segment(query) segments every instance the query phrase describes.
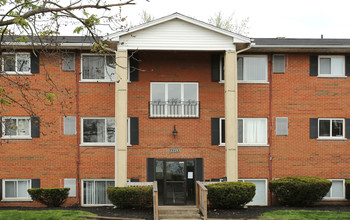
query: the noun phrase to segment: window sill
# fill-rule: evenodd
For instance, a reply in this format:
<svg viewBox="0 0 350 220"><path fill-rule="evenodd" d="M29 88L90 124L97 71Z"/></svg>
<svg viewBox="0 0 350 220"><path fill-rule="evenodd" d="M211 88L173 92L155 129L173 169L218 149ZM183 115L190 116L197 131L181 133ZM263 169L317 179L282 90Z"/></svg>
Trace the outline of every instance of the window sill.
<svg viewBox="0 0 350 220"><path fill-rule="evenodd" d="M80 144L79 146L84 147L103 147L107 146L114 147L115 145L115 143L82 143L84 144Z"/></svg>
<svg viewBox="0 0 350 220"><path fill-rule="evenodd" d="M6 140L32 140L32 137L20 137L18 136L14 137L4 136L6 137L1 137L1 139Z"/></svg>
<svg viewBox="0 0 350 220"><path fill-rule="evenodd" d="M80 206L85 207L96 207L111 206L115 206L112 204L83 204Z"/></svg>
<svg viewBox="0 0 350 220"><path fill-rule="evenodd" d="M19 199L15 198L11 199L8 198L6 199L1 200L1 202L31 202L34 200L30 199Z"/></svg>
<svg viewBox="0 0 350 220"><path fill-rule="evenodd" d="M237 83L240 84L269 84L269 82L263 81L239 81L238 79Z"/></svg>
<svg viewBox="0 0 350 220"><path fill-rule="evenodd" d="M319 75L316 77L321 78L345 78L346 80L347 76L343 75Z"/></svg>
<svg viewBox="0 0 350 220"><path fill-rule="evenodd" d="M83 83L115 83L115 81L111 81L97 80L85 81L87 80L81 80L78 82Z"/></svg>
<svg viewBox="0 0 350 220"><path fill-rule="evenodd" d="M347 139L345 138L317 138L318 141L347 141Z"/></svg>
<svg viewBox="0 0 350 220"><path fill-rule="evenodd" d="M239 144L236 146L241 147L246 147L244 146L253 147L267 147L271 145L268 144ZM221 147L225 147L227 145L223 144L220 144L217 146Z"/></svg>
<svg viewBox="0 0 350 220"><path fill-rule="evenodd" d="M320 201L347 201L347 199L343 198L324 198Z"/></svg>
<svg viewBox="0 0 350 220"><path fill-rule="evenodd" d="M30 73L18 72L5 72L2 74L7 75L27 75L25 76L33 75L33 74L29 72Z"/></svg>

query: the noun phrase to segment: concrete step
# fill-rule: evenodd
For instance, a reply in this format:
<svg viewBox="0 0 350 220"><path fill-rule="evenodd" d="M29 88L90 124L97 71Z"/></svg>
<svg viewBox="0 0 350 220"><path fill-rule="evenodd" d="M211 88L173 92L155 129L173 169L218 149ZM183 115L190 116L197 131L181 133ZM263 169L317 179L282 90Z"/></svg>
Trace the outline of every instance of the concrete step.
<svg viewBox="0 0 350 220"><path fill-rule="evenodd" d="M185 220L203 220L200 218L196 218L190 219L186 218ZM180 220L178 219L170 218L172 219L159 219L162 220Z"/></svg>
<svg viewBox="0 0 350 220"><path fill-rule="evenodd" d="M181 214L159 214L159 218L162 219L196 219L200 218L200 214L199 213L195 214L190 214L185 213Z"/></svg>
<svg viewBox="0 0 350 220"><path fill-rule="evenodd" d="M199 209L195 206L159 206L159 219L169 220L174 219L178 220L181 219L191 220L192 219L197 219L195 220L201 219L199 212Z"/></svg>

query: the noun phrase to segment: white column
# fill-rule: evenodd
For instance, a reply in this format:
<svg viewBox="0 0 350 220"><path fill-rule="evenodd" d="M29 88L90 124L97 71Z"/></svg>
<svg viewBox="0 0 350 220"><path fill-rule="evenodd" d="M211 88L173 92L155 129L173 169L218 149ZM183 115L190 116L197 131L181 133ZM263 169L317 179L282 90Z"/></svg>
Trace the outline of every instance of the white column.
<svg viewBox="0 0 350 220"><path fill-rule="evenodd" d="M227 181L238 181L238 149L237 145L238 141L237 118L238 114L237 85L237 55L235 51L226 51L225 56L225 69L224 73L225 83L224 87L225 91L225 151L225 161L226 173Z"/></svg>
<svg viewBox="0 0 350 220"><path fill-rule="evenodd" d="M127 51L117 51L116 56L116 64L117 62L116 71L115 96L115 113L116 135L115 158L115 180L116 186L121 187L126 187L127 177L127 90L128 82L127 84L128 61L127 57L128 55Z"/></svg>

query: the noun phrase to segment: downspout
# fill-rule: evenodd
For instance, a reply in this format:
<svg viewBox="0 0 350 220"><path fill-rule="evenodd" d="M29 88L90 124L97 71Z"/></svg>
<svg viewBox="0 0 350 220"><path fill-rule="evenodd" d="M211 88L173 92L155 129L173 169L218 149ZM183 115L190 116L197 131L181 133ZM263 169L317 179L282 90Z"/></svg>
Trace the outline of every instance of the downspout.
<svg viewBox="0 0 350 220"><path fill-rule="evenodd" d="M78 188L77 192L78 202L78 206L82 205L81 204L80 189L80 149L80 126L76 126L76 135L77 153L77 159L76 163L77 165L76 169L77 177L77 188ZM79 75L76 71L76 125L80 124L80 118L79 111L80 113L79 104Z"/></svg>
<svg viewBox="0 0 350 220"><path fill-rule="evenodd" d="M270 124L269 129L268 148L268 161L269 177L269 181L273 180L272 179L272 158L271 154L272 136L273 125L272 110L272 68L274 67L270 66L269 71L269 76L270 80L269 87L269 118ZM272 196L272 192L270 192L270 197L269 195L270 201L269 199L269 204L271 207L272 200L271 202ZM273 59L273 55L271 52L271 59ZM272 64L272 61L271 62Z"/></svg>

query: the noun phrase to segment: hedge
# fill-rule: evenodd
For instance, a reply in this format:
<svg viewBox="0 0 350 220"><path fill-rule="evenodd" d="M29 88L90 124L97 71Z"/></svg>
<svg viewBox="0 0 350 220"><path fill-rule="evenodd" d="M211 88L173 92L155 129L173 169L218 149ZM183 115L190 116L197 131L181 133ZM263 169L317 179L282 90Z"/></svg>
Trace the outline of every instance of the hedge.
<svg viewBox="0 0 350 220"><path fill-rule="evenodd" d="M345 183L346 195L346 199L350 199L350 180L346 180Z"/></svg>
<svg viewBox="0 0 350 220"><path fill-rule="evenodd" d="M208 190L208 199L210 203L210 207L213 208L225 209L238 208L242 207L246 204L251 201L255 195L256 188L254 184L249 182L223 182L225 183L220 183L205 185Z"/></svg>
<svg viewBox="0 0 350 220"><path fill-rule="evenodd" d="M36 201L48 206L49 207L58 207L60 206L65 202L68 197L69 192L70 188L34 188L32 189L28 189L28 192L34 201Z"/></svg>
<svg viewBox="0 0 350 220"><path fill-rule="evenodd" d="M151 208L153 204L153 187L151 186L140 186L136 187L108 187L107 190L108 199L118 208L124 209L129 208L135 208L139 209L146 208Z"/></svg>
<svg viewBox="0 0 350 220"><path fill-rule="evenodd" d="M274 194L282 205L297 206L311 206L314 202L319 201L328 193L331 187L332 183L331 181L323 178L317 177L303 176L298 177L287 177L276 180L269 181L269 188Z"/></svg>

